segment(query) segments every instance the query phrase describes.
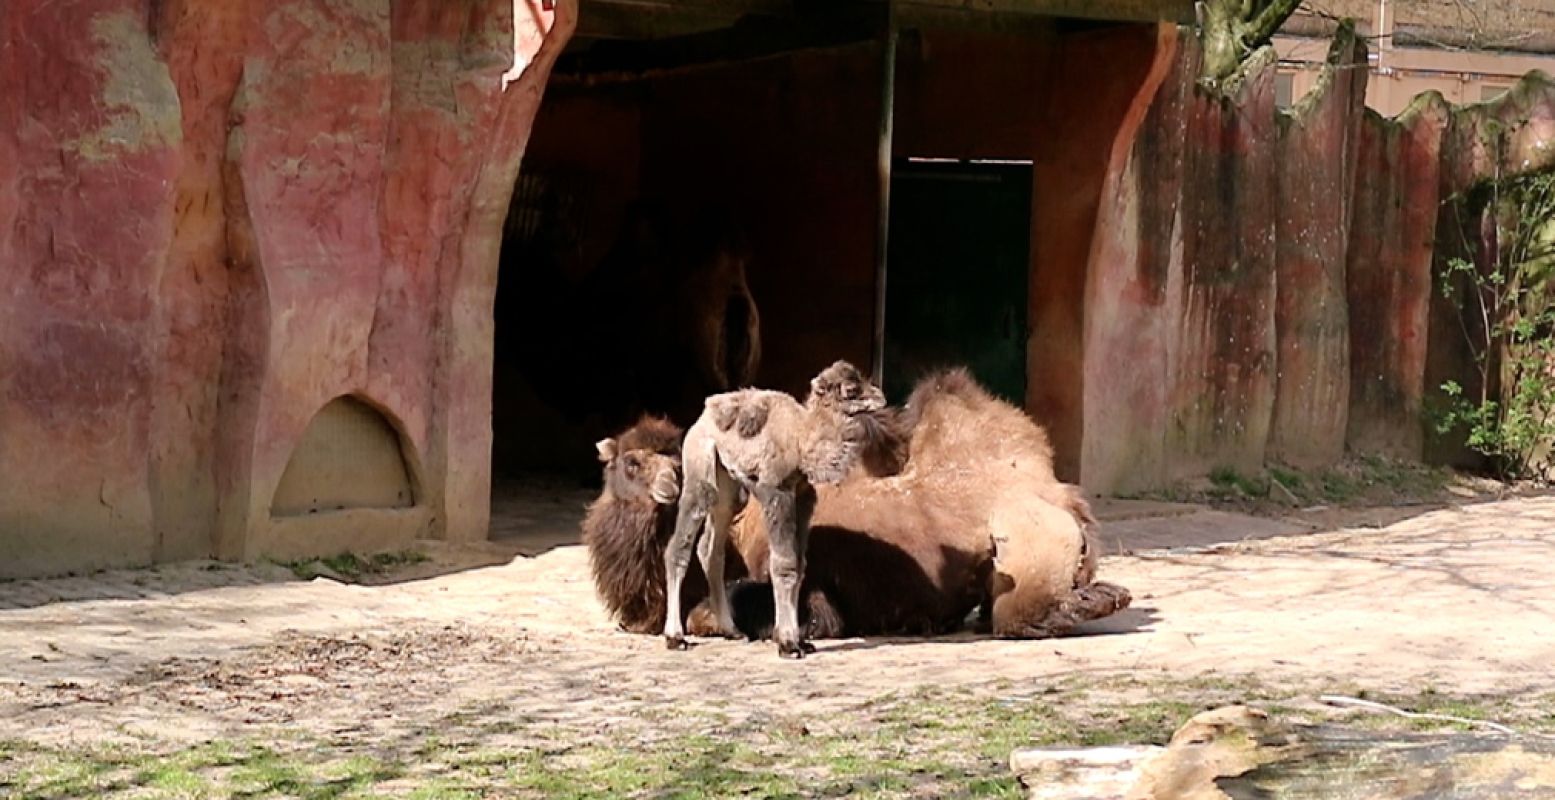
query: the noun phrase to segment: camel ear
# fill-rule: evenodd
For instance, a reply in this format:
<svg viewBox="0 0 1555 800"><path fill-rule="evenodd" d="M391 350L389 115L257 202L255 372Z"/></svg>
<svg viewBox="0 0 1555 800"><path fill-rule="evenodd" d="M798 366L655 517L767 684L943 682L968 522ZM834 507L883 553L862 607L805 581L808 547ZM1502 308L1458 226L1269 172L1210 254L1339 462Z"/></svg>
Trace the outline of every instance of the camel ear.
<svg viewBox="0 0 1555 800"><path fill-rule="evenodd" d="M596 443L596 448L600 462L608 463L616 457L617 453L617 443L615 439L611 438L606 438Z"/></svg>

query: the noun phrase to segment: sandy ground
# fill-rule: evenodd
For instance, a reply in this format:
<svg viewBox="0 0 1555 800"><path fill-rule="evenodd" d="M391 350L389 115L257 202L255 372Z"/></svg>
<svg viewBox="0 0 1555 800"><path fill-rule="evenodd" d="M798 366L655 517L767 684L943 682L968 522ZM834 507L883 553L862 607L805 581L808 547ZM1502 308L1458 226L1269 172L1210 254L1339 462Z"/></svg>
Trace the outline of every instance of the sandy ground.
<svg viewBox="0 0 1555 800"><path fill-rule="evenodd" d="M1417 691L1427 686L1461 693L1547 691L1555 685L1555 498L1527 498L1447 509L1383 512L1392 524L1307 534L1311 522L1270 520L1190 508L1107 509L1103 530L1115 555L1103 560L1102 575L1133 590L1135 607L1070 639L1010 643L967 636L935 640L826 642L805 662L780 661L770 645L712 641L680 654L665 651L657 638L617 633L593 598L583 550L559 533L542 544L499 542L482 551L443 552L387 585L352 585L321 578L300 582L287 569L197 563L68 579L0 583L0 737L61 744L133 737L202 740L269 723L332 737L390 737L459 710L601 729L648 708L716 706L732 717L777 708L825 715L891 692L997 682L1028 689L1081 674L1118 673L1186 678L1249 674L1263 681ZM563 518L576 508L563 497L550 518ZM451 570L484 559L490 566Z"/></svg>

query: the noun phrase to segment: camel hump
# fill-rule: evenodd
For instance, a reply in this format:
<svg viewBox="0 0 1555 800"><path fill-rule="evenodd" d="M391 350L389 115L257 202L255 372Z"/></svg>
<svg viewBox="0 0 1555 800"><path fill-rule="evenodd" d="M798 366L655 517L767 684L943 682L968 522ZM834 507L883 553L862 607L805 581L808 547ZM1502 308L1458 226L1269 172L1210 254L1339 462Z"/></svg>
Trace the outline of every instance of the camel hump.
<svg viewBox="0 0 1555 800"><path fill-rule="evenodd" d="M736 423L736 430L742 438L751 438L760 433L766 426L770 413L770 404L764 399L753 399L741 405Z"/></svg>
<svg viewBox="0 0 1555 800"><path fill-rule="evenodd" d="M733 395L729 394L722 394L709 397L705 402L705 408L707 413L711 418L716 428L721 432L727 432L733 427L739 414L740 408Z"/></svg>
<svg viewBox="0 0 1555 800"><path fill-rule="evenodd" d="M932 397L943 396L954 396L969 399L980 399L988 396L986 391L965 367L955 367L934 373L920 380L916 385L908 402L908 406L921 406Z"/></svg>
<svg viewBox="0 0 1555 800"><path fill-rule="evenodd" d="M956 367L929 374L916 383L902 411L900 425L903 430L910 431L917 427L931 407L948 400L957 401L973 413L986 408L990 402L999 403L977 381L965 367Z"/></svg>
<svg viewBox="0 0 1555 800"><path fill-rule="evenodd" d="M707 399L705 406L719 432L728 432L732 429L742 438L750 439L764 430L771 414L771 398L751 392L738 392L713 396Z"/></svg>

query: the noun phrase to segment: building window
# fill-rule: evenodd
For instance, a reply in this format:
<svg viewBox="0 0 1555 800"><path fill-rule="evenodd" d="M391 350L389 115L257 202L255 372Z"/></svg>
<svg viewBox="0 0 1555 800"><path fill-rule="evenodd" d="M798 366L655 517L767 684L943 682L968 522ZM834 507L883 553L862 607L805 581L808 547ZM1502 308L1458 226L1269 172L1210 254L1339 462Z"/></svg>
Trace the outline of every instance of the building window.
<svg viewBox="0 0 1555 800"><path fill-rule="evenodd" d="M1488 102L1498 97L1510 89L1511 85L1501 84L1481 84L1479 102Z"/></svg>
<svg viewBox="0 0 1555 800"><path fill-rule="evenodd" d="M1278 73L1275 78L1275 102L1277 107L1281 109L1287 109L1293 104L1294 84L1294 75L1290 73Z"/></svg>

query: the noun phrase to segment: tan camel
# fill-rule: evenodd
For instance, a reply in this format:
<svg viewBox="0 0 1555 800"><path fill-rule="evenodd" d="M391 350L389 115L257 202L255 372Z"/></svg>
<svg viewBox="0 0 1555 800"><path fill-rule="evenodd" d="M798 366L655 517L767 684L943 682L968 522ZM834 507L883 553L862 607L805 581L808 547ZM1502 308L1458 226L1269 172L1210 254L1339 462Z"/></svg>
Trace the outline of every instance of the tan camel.
<svg viewBox="0 0 1555 800"><path fill-rule="evenodd" d="M1081 622L1106 616L1129 605L1127 590L1095 581L1094 518L1078 489L1051 476L1051 450L1043 431L1018 410L987 394L963 372L955 371L921 381L904 411L888 409L863 417L868 438L861 461L865 466L836 487L818 486L803 585L806 638L817 639L862 635L923 635L956 631L979 605L985 622L999 636L1028 638L1062 635ZM660 631L666 620L661 560L674 506L649 504L632 513L610 507L622 502L608 485L584 526L598 594L626 629L639 632ZM734 588L732 613L737 627L753 639L768 635L775 612L766 582L769 547L763 516L753 501L733 521L727 557L730 575L750 574L754 580ZM695 635L710 635L720 629L705 603L693 611L684 625ZM645 443L636 433L645 423L601 448L628 454ZM698 603L706 589L699 572L683 591L681 609ZM638 451L638 458L679 454L678 448ZM966 446L982 436L990 441L984 448Z"/></svg>

